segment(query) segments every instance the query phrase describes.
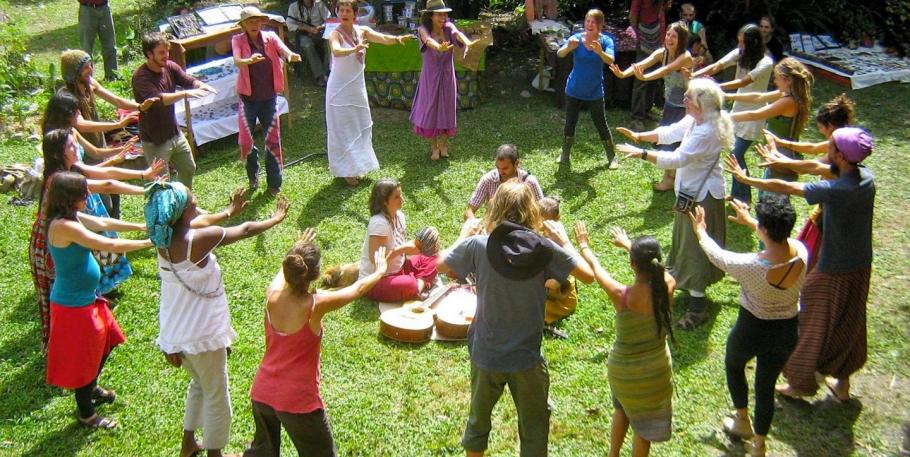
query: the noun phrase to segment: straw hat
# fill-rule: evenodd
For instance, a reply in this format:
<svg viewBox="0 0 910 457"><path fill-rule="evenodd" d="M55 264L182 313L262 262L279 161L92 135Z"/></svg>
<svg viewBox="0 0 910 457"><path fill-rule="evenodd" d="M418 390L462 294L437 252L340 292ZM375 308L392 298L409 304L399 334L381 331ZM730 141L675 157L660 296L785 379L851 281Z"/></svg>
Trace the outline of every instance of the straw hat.
<svg viewBox="0 0 910 457"><path fill-rule="evenodd" d="M444 0L427 0L426 9L423 10L423 12L429 12L433 13L440 12L440 13L445 12L450 12L453 10L447 7Z"/></svg>
<svg viewBox="0 0 910 457"><path fill-rule="evenodd" d="M243 8L240 14L240 18L236 25L239 25L245 21L250 19L257 18L263 18L268 19L269 17L254 6L248 6Z"/></svg>

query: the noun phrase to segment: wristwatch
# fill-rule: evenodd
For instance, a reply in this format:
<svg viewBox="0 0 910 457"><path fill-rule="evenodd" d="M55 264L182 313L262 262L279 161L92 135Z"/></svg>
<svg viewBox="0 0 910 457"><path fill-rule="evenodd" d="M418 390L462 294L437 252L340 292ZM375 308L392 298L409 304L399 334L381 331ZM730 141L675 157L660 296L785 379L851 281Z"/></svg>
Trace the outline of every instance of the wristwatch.
<svg viewBox="0 0 910 457"><path fill-rule="evenodd" d="M647 161L647 154L648 154L646 149L642 148L640 158Z"/></svg>

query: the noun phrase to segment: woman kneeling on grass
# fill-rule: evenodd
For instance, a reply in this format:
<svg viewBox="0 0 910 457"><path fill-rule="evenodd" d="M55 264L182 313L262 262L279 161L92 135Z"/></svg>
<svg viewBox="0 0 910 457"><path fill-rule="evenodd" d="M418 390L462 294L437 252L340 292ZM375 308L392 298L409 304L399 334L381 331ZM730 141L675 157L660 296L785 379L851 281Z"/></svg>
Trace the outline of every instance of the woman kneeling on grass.
<svg viewBox="0 0 910 457"><path fill-rule="evenodd" d="M648 456L652 442L668 441L671 437L672 415L672 381L671 356L666 341L667 333L673 338L670 320L670 304L675 281L661 263L662 256L659 243L653 237L644 236L631 241L621 229L612 229L613 244L628 251L635 278L633 285L627 286L615 280L601 266L590 245L585 222L579 221L575 230L581 254L593 270L595 279L607 293L616 311L616 339L608 360L608 376L615 409L612 422L610 457L618 457L628 429L631 423L634 439L632 449L632 457Z"/></svg>
<svg viewBox="0 0 910 457"><path fill-rule="evenodd" d="M93 257L92 249L123 253L151 247L150 240L128 240L106 237L97 233L103 231L136 230L138 226L113 219L90 216L82 212L90 195L86 179L78 173L63 171L50 176L45 203L47 248L58 270L50 292L51 320L47 364L47 383L75 391L79 422L85 427L110 429L116 427L116 421L95 414L93 402L113 402L114 393L97 386L97 379L111 350L125 341L125 337L109 307L106 300L96 295L101 273L98 263Z"/></svg>
<svg viewBox="0 0 910 457"><path fill-rule="evenodd" d="M806 277L807 250L799 241L789 238L796 220L796 214L788 199L779 195L765 194L756 206L757 220L748 214L748 206L736 199L731 203L737 215L728 219L754 230L766 248L759 253L736 253L722 249L707 235L703 209L697 208L689 215L699 243L712 263L741 283L739 317L727 338L725 361L727 385L735 410L732 416L723 420L724 430L732 435L745 439L754 438L750 456L764 456L766 452L765 439L770 427L774 412L774 389L777 378L797 343L799 294ZM755 412L754 429L748 415L748 387L745 376L746 364L754 358L758 359L755 369Z"/></svg>
<svg viewBox="0 0 910 457"><path fill-rule="evenodd" d="M217 214L200 215L195 196L182 184L157 182L148 186L145 216L150 238L158 249L158 263L161 282L158 347L162 350L168 363L186 369L191 379L186 395L181 456L186 457L205 449L209 457L221 457L221 449L228 444L231 419L231 408L228 388L227 357L230 345L237 336L232 328L221 269L213 252L216 247L233 243L262 233L281 222L288 212L288 201L283 196L278 199L275 212L267 220L247 222L228 228L215 225L243 208L246 204L242 197L243 189L235 190L229 210ZM204 427L205 435L201 446L195 440L195 431Z"/></svg>
<svg viewBox="0 0 910 457"><path fill-rule="evenodd" d="M320 351L323 334L322 319L327 313L341 308L366 293L382 278L387 266L385 248L379 246L374 255L375 271L352 285L338 291L310 292L311 282L320 276L320 248L314 243L315 231L308 227L284 258L282 268L274 278L266 293L265 316L266 351L251 388L252 411L256 428L253 442L243 457L278 456L283 425L300 456L336 456L336 451L323 400L320 394Z"/></svg>

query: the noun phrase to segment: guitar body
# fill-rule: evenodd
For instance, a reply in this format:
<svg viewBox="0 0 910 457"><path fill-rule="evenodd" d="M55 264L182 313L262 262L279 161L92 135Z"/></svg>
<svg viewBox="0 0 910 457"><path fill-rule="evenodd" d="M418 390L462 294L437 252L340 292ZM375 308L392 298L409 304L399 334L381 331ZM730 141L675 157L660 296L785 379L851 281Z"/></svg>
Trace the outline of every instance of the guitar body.
<svg viewBox="0 0 910 457"><path fill-rule="evenodd" d="M428 341L431 336L434 323L432 311L419 305L407 304L399 308L386 311L380 315L380 333L391 339L408 343L420 343Z"/></svg>
<svg viewBox="0 0 910 457"><path fill-rule="evenodd" d="M477 299L476 295L472 289L467 287L461 287L453 290L443 298L441 302L437 305L435 319L436 331L440 336L451 339L466 339L470 325L473 320L476 311Z"/></svg>

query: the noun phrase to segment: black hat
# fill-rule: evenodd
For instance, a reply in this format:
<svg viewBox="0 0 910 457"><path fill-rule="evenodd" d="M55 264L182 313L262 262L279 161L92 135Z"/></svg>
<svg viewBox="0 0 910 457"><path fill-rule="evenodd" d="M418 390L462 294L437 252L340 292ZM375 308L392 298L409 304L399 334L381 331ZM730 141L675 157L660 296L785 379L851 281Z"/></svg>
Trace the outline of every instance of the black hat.
<svg viewBox="0 0 910 457"><path fill-rule="evenodd" d="M489 236L486 247L487 257L491 265L500 275L512 280L525 280L533 277L545 269L552 256L551 246L538 234L523 226L504 220Z"/></svg>

